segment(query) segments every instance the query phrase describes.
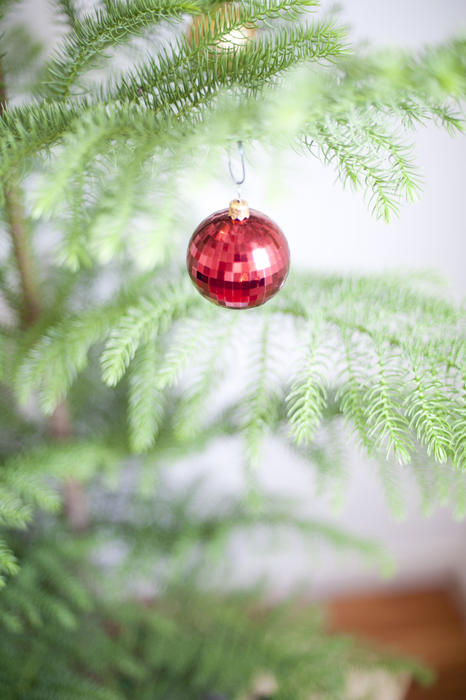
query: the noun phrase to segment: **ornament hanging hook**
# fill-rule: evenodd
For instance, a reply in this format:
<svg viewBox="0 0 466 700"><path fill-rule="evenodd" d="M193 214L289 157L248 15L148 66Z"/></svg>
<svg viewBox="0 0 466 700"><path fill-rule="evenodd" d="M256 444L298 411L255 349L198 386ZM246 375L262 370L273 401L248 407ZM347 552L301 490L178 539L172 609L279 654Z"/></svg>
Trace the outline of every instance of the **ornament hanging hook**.
<svg viewBox="0 0 466 700"><path fill-rule="evenodd" d="M240 187L245 181L246 176L245 163L245 159L243 142L240 139L237 144L241 165L241 176L239 179L235 177L235 175L233 171L231 155L231 150L229 150L228 160L228 164L230 175L234 183L238 188L237 192L238 194L238 200L241 200L241 192Z"/></svg>

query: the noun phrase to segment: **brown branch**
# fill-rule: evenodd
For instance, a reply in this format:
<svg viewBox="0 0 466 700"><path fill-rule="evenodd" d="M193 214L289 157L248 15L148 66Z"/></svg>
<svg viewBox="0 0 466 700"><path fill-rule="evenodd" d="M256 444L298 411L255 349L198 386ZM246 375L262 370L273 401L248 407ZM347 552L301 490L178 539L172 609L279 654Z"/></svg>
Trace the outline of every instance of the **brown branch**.
<svg viewBox="0 0 466 700"><path fill-rule="evenodd" d="M63 497L66 515L69 526L75 531L78 532L85 530L89 522L89 515L83 485L77 480L73 478L68 478L65 482L63 488ZM66 441L72 437L73 431L68 405L65 401L61 401L55 409L49 420L49 429L52 436L56 441Z"/></svg>
<svg viewBox="0 0 466 700"><path fill-rule="evenodd" d="M35 269L33 260L29 246L27 227L22 204L21 191L18 185L13 182L3 187L6 215L8 227L11 238L21 284L23 299L23 319L26 326L34 324L40 315L40 298ZM6 109L7 103L6 88L2 66L0 62L0 117Z"/></svg>
<svg viewBox="0 0 466 700"><path fill-rule="evenodd" d="M12 184L8 188L4 187L5 208L7 217L7 222L12 241L14 253L20 278L23 297L23 306L22 313L24 322L26 326L34 324L40 316L40 305L37 281L29 248L26 226L23 214L20 189L16 184Z"/></svg>
<svg viewBox="0 0 466 700"><path fill-rule="evenodd" d="M23 300L23 308L22 312L24 325L29 328L39 320L41 313L41 305L40 292L37 280L33 256L29 243L29 239L22 201L22 192L20 186L14 182L3 187L6 216L7 222L19 275ZM82 484L74 478L70 478L64 483L63 492L64 508L69 526L76 531L80 531L86 528L88 523L88 514L84 490ZM49 431L53 439L59 441L69 439L73 431L67 402L61 402L56 408L49 420ZM7 107L7 95L3 69L0 61L0 117Z"/></svg>

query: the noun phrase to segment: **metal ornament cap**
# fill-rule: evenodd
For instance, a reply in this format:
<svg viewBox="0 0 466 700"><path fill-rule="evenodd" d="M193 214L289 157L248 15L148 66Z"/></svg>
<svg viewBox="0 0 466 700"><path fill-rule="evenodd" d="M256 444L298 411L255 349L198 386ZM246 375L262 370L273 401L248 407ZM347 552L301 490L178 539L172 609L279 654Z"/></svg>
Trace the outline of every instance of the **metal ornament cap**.
<svg viewBox="0 0 466 700"><path fill-rule="evenodd" d="M288 274L290 257L288 243L280 228L267 216L253 209L249 210L249 217L241 219L231 217L231 209L225 209L212 214L200 223L190 239L187 254L187 268L192 281L198 290L205 298L218 305L234 309L241 309L259 306L268 301L282 286Z"/></svg>
<svg viewBox="0 0 466 700"><path fill-rule="evenodd" d="M245 219L249 218L250 214L248 203L244 200L235 199L231 201L229 207L229 215L231 219L241 221Z"/></svg>

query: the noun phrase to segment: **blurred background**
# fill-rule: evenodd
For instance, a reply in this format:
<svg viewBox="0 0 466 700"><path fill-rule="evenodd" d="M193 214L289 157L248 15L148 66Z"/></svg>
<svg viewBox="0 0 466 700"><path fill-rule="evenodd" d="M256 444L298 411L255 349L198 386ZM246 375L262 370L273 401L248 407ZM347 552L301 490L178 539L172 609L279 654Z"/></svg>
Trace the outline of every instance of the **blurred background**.
<svg viewBox="0 0 466 700"><path fill-rule="evenodd" d="M288 237L294 262L318 270L353 271L404 270L408 276L417 270L431 270L443 277L449 295L461 300L466 289L465 268L466 256L464 207L466 139L449 137L444 130L428 127L412 135L416 146L416 159L424 180L422 195L416 203L402 207L399 218L388 224L373 219L361 194L343 188L330 168L324 168L320 162L293 154L281 158L271 169L260 152L247 152L247 178L242 194L254 208L264 211L280 225ZM250 556L243 540L234 541L230 555L235 564L233 584L251 584L259 574L267 575L272 594L281 595L300 584L309 598L359 591L451 584L466 598L466 522L456 522L449 510L440 508L424 517L417 492L406 479L399 519L394 518L376 470L380 467L367 460L349 440L345 461L345 477L338 491L318 488L308 468L281 445L270 442L266 448L260 474L261 482L272 492L301 501L303 512L326 518L351 531L379 541L394 558L394 575L389 577L361 564L361 559L322 548L313 551L312 557L296 543L288 542L285 552L264 551L262 557ZM389 3L370 0L346 0L340 9L342 19L349 25L351 40L380 46L419 47L440 42L466 28L466 3L462 0L449 0L441 4L432 0L393 0ZM242 446L234 439L216 441L205 453L174 464L169 476L174 485L188 482L195 476L205 477L208 490L216 494L237 491L242 481ZM212 211L225 207L235 193L225 164L224 171L218 174L218 181L199 191L192 182L192 223L196 223ZM50 36L49 7L43 0L32 0L21 9L25 20L50 43L57 38ZM323 2L323 8L331 9L334 4Z"/></svg>

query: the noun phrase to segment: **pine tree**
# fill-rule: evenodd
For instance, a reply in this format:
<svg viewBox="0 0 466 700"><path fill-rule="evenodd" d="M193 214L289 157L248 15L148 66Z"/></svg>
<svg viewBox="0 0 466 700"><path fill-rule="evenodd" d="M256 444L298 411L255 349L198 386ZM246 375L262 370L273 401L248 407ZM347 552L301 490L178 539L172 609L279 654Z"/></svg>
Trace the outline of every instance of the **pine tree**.
<svg viewBox="0 0 466 700"><path fill-rule="evenodd" d="M274 675L277 699L342 698L348 671L378 665L428 676L414 664L378 654L351 640L327 635L318 612L296 615L292 606L266 612L257 598L213 592L208 570L225 565L225 546L234 531L295 529L306 541L318 539L357 551L387 569L390 563L377 546L322 522L298 518L289 504L273 501L261 492L255 476L263 443L272 432L302 456L316 473L338 481L346 434L354 432L363 450L383 463L382 477L392 495L397 463L412 471L426 507L447 502L459 518L466 514L466 445L464 312L416 279L391 275L343 276L294 271L285 288L266 306L240 314L212 307L194 291L183 268L183 183L200 169L215 176L226 149L239 140L305 151L335 169L343 182L364 193L375 216L390 220L402 202L417 196L420 180L405 139L407 131L431 121L452 132L463 131L461 106L466 90L466 43L461 38L416 54L354 50L335 17L308 20L317 0L245 0L235 4L204 0L106 0L85 14L73 0L54 0L55 18L67 28L51 56L14 19L19 1L1 0L0 99L1 252L0 265L0 581L0 687L7 698L146 698L202 700L218 692L231 699L247 696L261 670ZM174 494L165 477L164 464L230 435L244 436L247 492L239 502L218 503L208 512L200 512L196 486ZM207 409L244 335L250 338L248 381L233 402L213 414ZM157 593L142 601L136 585L156 579ZM278 347L276 329L287 327L293 348ZM52 251L44 244L45 232L57 238ZM153 55L137 50L142 36ZM247 28L255 37L235 43Z"/></svg>

